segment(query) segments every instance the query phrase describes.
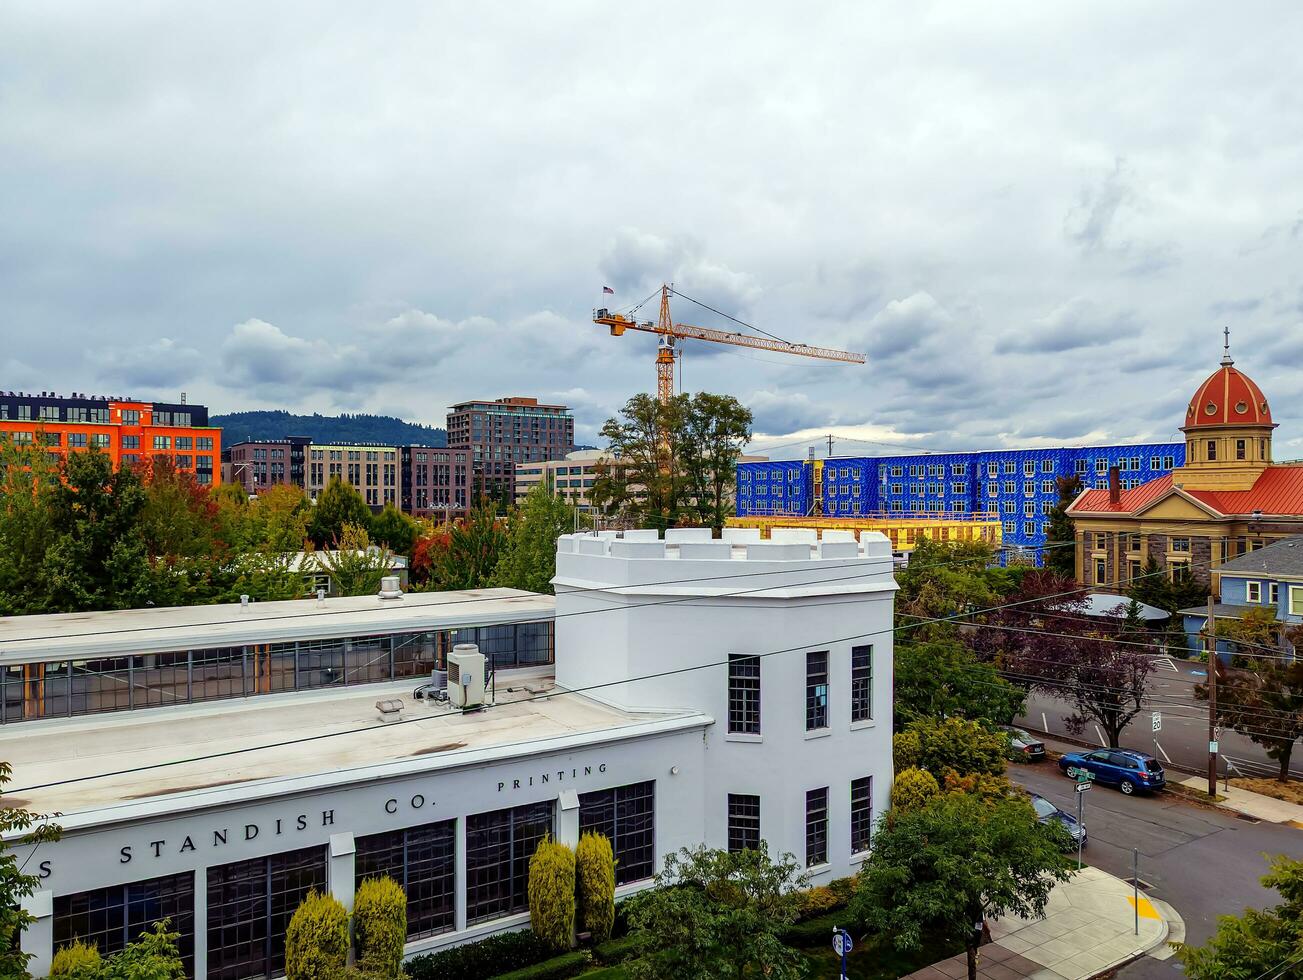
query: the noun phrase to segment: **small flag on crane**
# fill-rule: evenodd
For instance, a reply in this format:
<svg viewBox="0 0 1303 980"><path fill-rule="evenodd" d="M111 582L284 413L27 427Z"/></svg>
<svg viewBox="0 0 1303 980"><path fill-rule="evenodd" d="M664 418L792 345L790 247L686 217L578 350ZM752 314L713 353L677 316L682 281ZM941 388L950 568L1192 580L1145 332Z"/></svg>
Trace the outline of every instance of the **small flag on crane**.
<svg viewBox="0 0 1303 980"><path fill-rule="evenodd" d="M603 286L603 294L609 294L614 295L614 291L611 287L607 286Z"/></svg>

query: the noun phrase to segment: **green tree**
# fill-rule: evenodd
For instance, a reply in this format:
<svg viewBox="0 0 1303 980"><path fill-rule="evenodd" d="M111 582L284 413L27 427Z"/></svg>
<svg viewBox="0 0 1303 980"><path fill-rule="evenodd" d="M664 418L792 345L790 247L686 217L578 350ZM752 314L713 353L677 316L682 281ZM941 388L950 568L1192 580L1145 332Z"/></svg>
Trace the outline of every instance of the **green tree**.
<svg viewBox="0 0 1303 980"><path fill-rule="evenodd" d="M333 980L344 969L349 948L348 914L341 903L331 895L319 893L314 890L309 892L292 915L285 934L285 966L286 980Z"/></svg>
<svg viewBox="0 0 1303 980"><path fill-rule="evenodd" d="M687 401L683 424L683 459L687 493L691 496L699 523L713 528L717 536L731 513L731 501L735 482L737 461L752 435L753 414L734 397L700 392Z"/></svg>
<svg viewBox="0 0 1303 980"><path fill-rule="evenodd" d="M576 875L578 887L578 916L581 928L589 933L594 944L600 944L610 937L615 920L615 861L610 841L604 835L589 831L583 834L576 849Z"/></svg>
<svg viewBox="0 0 1303 980"><path fill-rule="evenodd" d="M407 900L402 888L390 877L367 878L357 889L354 901L353 916L357 958L362 969L385 978L397 978L401 974L404 947L407 939Z"/></svg>
<svg viewBox="0 0 1303 980"><path fill-rule="evenodd" d="M1128 597L1142 604L1173 612L1179 607L1174 605L1169 581L1154 555L1150 554L1147 558L1138 577L1133 578L1127 590Z"/></svg>
<svg viewBox="0 0 1303 980"><path fill-rule="evenodd" d="M21 900L32 895L41 887L39 877L25 873L12 849L16 846L31 847L34 853L42 844L58 840L61 828L50 823L46 817L6 803L0 795L0 977L26 977L26 965L30 957L21 951L19 941L20 932L36 920L21 906ZM12 768L8 762L0 761L0 793L11 778Z"/></svg>
<svg viewBox="0 0 1303 980"><path fill-rule="evenodd" d="M147 495L136 471L127 467L114 471L109 457L95 450L70 453L63 462L62 477L51 493L52 523L57 533L44 558L40 584L47 592L51 611L76 611L142 607L157 603L160 591L169 592L177 586L168 576L156 576L151 565L141 523Z"/></svg>
<svg viewBox="0 0 1303 980"><path fill-rule="evenodd" d="M514 509L509 520L504 549L492 577L492 585L552 595L551 579L555 575L557 538L573 530L575 510L568 504L552 494L545 485L540 484L532 489L519 507Z"/></svg>
<svg viewBox="0 0 1303 980"><path fill-rule="evenodd" d="M258 601L273 601L305 598L309 590L304 574L298 569L295 554L257 550L239 553L225 563L216 583L215 600L219 602L236 602L245 594Z"/></svg>
<svg viewBox="0 0 1303 980"><path fill-rule="evenodd" d="M700 847L666 855L664 868L656 877L657 887L639 894L631 902L629 921L632 934L637 936L641 956L627 968L632 980L659 980L666 977L687 977L717 980L763 975L768 980L791 980L805 976L804 957L781 941L780 935L798 919L804 898L797 892L808 883L790 853L772 861L763 840L760 848L733 853Z"/></svg>
<svg viewBox="0 0 1303 980"><path fill-rule="evenodd" d="M315 553L315 558L321 569L330 576L334 594L341 596L373 595L378 592L382 579L391 573L393 566L393 556L387 549L373 546L365 528L361 526L346 524L342 528L332 551Z"/></svg>
<svg viewBox="0 0 1303 980"><path fill-rule="evenodd" d="M98 976L102 967L102 959L95 944L89 944L75 938L72 943L58 948L53 957L49 974L51 978L64 977L79 977L88 978Z"/></svg>
<svg viewBox="0 0 1303 980"><path fill-rule="evenodd" d="M1245 658L1242 667L1227 668L1218 662L1213 669L1217 669L1217 718L1220 725L1232 728L1262 747L1267 755L1278 763L1278 781L1288 782L1292 753L1297 740L1303 736L1303 660L1284 658L1284 653L1267 650ZM1195 685L1196 699L1208 701L1208 689L1206 684Z"/></svg>
<svg viewBox="0 0 1303 980"><path fill-rule="evenodd" d="M417 522L402 512L392 503L387 503L380 513L371 518L369 531L372 541L388 548L394 553L410 559L418 533Z"/></svg>
<svg viewBox="0 0 1303 980"><path fill-rule="evenodd" d="M911 722L893 740L893 755L897 772L910 767L925 769L941 780L949 771L961 777L975 774L1001 776L1005 773L1008 738L1003 732L991 732L977 722L958 718L939 720L925 718Z"/></svg>
<svg viewBox="0 0 1303 980"><path fill-rule="evenodd" d="M218 507L207 489L197 483L192 473L177 470L169 457L160 455L154 458L149 468L143 471L145 494L140 516L140 525L148 555L155 559L210 557L217 546L218 523Z"/></svg>
<svg viewBox="0 0 1303 980"><path fill-rule="evenodd" d="M690 396L678 395L665 405L649 394L636 394L628 400L617 418L608 419L601 431L614 458L597 463L590 500L607 514L615 514L632 523L660 528L673 526L679 522L687 482L684 475L685 426L690 404Z"/></svg>
<svg viewBox="0 0 1303 980"><path fill-rule="evenodd" d="M364 528L369 527L372 514L361 493L350 484L336 476L330 478L325 488L318 494L309 525L309 535L317 548L330 547L339 537L345 525L353 525Z"/></svg>
<svg viewBox="0 0 1303 980"><path fill-rule="evenodd" d="M1202 571L1198 572L1192 571L1188 565L1181 564L1174 570L1170 584L1170 594L1171 612L1205 604L1210 588L1207 573Z"/></svg>
<svg viewBox="0 0 1303 980"><path fill-rule="evenodd" d="M1053 885L1070 877L1065 859L1066 834L1059 826L1041 826L1026 800L1006 799L993 803L965 793L947 793L919 808L900 812L878 824L871 857L859 875L859 887L850 909L851 915L891 940L899 950L916 950L929 940L943 938L947 945L961 943L966 947L969 980L976 980L978 947L986 918L1014 915L1030 918L1042 916Z"/></svg>
<svg viewBox="0 0 1303 980"><path fill-rule="evenodd" d="M1013 586L1015 580L1013 570L995 567L996 551L986 542L937 542L924 538L913 548L908 565L897 574L899 589L895 602L898 626L909 625L911 637L942 638L957 635L960 625L953 617L995 605ZM951 620L941 623L926 622L938 618Z"/></svg>
<svg viewBox="0 0 1303 980"><path fill-rule="evenodd" d="M186 972L177 944L180 937L179 933L169 930L167 919L154 924L153 929L142 932L136 940L130 943L122 950L106 959L98 972L92 974L93 980L185 980Z"/></svg>
<svg viewBox="0 0 1303 980"><path fill-rule="evenodd" d="M947 717L960 717L983 720L999 724L1008 724L1024 707L1026 693L1001 677L994 666L979 661L967 647L956 639L944 638L920 643L897 643L894 652L894 717L898 726L924 717L939 721Z"/></svg>
<svg viewBox="0 0 1303 980"><path fill-rule="evenodd" d="M506 537L491 502L483 501L466 518L455 523L448 531L447 542L429 550L430 569L427 586L431 590L465 590L485 587L489 585L506 545Z"/></svg>
<svg viewBox="0 0 1303 980"><path fill-rule="evenodd" d="M559 953L573 946L576 902L576 873L575 854L570 848L546 836L538 844L529 862L527 889L531 930L551 948Z"/></svg>
<svg viewBox="0 0 1303 980"><path fill-rule="evenodd" d="M924 769L910 767L899 771L893 781L890 793L890 805L893 810L905 810L916 809L925 805L940 793L939 783L932 773Z"/></svg>
<svg viewBox="0 0 1303 980"><path fill-rule="evenodd" d="M59 482L59 470L42 448L13 444L6 435L0 434L0 615L24 615L51 611L51 603L44 581L46 554L58 535L53 505L54 494Z"/></svg>
<svg viewBox="0 0 1303 980"><path fill-rule="evenodd" d="M245 547L275 554L300 552L304 549L310 521L315 516L312 503L300 487L287 484L278 484L269 488L248 505L248 537L242 542Z"/></svg>
<svg viewBox="0 0 1303 980"><path fill-rule="evenodd" d="M1184 945L1177 946L1177 955L1191 980L1282 980L1287 976L1299 976L1299 964L1303 963L1303 862L1283 855L1271 859L1271 871L1260 880L1262 884L1279 892L1284 901L1280 904L1262 911L1249 908L1240 916L1226 915L1219 918L1217 931L1203 947Z"/></svg>
<svg viewBox="0 0 1303 980"><path fill-rule="evenodd" d="M1064 578L1071 579L1075 577L1076 552L1074 523L1066 512L1068 507L1082 491L1082 479L1074 474L1056 478L1058 500L1050 512L1046 535L1046 546L1044 552L1044 566Z"/></svg>

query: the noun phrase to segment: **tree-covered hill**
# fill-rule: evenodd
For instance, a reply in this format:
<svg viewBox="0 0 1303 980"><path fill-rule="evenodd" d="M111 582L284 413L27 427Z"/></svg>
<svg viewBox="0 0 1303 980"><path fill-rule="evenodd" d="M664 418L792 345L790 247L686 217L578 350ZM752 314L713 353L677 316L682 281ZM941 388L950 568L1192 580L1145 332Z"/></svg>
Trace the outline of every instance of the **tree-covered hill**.
<svg viewBox="0 0 1303 980"><path fill-rule="evenodd" d="M344 443L421 444L433 446L446 446L447 442L445 429L408 422L395 417L361 414L332 416L291 414L285 411L248 411L211 416L209 424L223 428L222 442L225 447L243 441L278 439L290 436L308 436L316 443L333 444Z"/></svg>

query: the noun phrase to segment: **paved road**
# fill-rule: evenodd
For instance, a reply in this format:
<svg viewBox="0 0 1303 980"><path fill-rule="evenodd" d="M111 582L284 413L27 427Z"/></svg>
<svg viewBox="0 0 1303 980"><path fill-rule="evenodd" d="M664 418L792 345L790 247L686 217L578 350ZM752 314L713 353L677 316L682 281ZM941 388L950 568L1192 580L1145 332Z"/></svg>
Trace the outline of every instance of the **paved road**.
<svg viewBox="0 0 1303 980"><path fill-rule="evenodd" d="M1122 732L1122 746L1148 752L1188 770L1207 772L1207 703L1195 700L1193 687L1205 680L1204 666L1176 659L1163 659L1149 681L1146 709ZM1279 765L1267 757L1262 749L1247 738L1226 729L1219 738L1219 772L1224 773L1229 763L1232 775L1277 775ZM1070 710L1065 702L1034 693L1028 698L1026 714L1017 723L1054 734L1068 734L1064 719ZM1106 745L1104 735L1090 721L1076 737ZM1299 778L1303 779L1303 748L1299 748L1290 769ZM1161 731L1157 736L1157 745L1152 731L1150 710L1161 712Z"/></svg>
<svg viewBox="0 0 1303 980"><path fill-rule="evenodd" d="M1085 795L1085 820L1089 841L1084 855L1087 862L1120 878L1131 878L1132 848L1139 848L1140 879L1153 885L1146 893L1172 904L1185 919L1188 943L1201 944L1215 931L1217 915L1240 912L1247 906L1262 908L1280 899L1257 882L1267 867L1262 855L1282 853L1303 859L1303 830L1273 824L1248 822L1218 810L1191 805L1161 794L1154 797L1127 797L1109 788L1095 787ZM1052 762L1011 766L1012 779L1075 814L1073 785ZM1168 980L1183 975L1177 960L1158 961L1145 958L1125 968L1119 975L1123 980Z"/></svg>

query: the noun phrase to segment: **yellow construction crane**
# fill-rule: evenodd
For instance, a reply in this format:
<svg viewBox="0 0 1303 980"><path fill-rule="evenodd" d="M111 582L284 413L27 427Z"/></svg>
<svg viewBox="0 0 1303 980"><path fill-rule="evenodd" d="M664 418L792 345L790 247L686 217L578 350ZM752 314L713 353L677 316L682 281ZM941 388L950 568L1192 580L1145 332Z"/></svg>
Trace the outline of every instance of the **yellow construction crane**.
<svg viewBox="0 0 1303 980"><path fill-rule="evenodd" d="M659 334L660 338L656 362L659 400L666 404L673 398L675 363L678 353L678 340L693 339L780 352L822 359L864 364L866 358L863 354L791 343L781 339L674 323L670 317L669 298L673 288L664 284L661 289L659 322L639 321L605 309L596 310L593 318L595 323L607 325L612 336L620 336L629 329Z"/></svg>

